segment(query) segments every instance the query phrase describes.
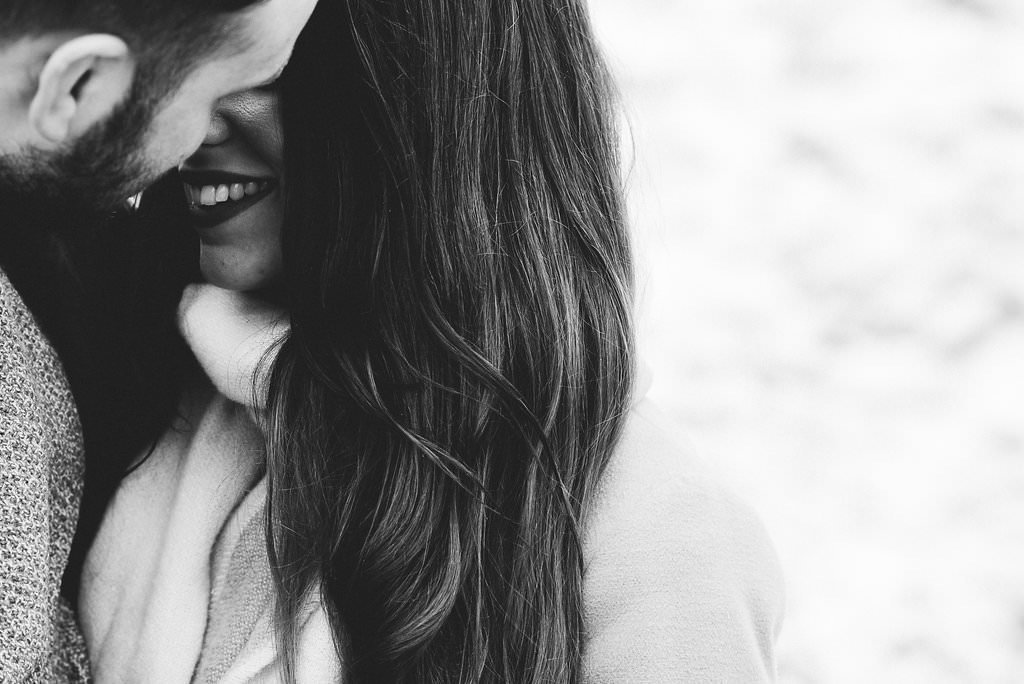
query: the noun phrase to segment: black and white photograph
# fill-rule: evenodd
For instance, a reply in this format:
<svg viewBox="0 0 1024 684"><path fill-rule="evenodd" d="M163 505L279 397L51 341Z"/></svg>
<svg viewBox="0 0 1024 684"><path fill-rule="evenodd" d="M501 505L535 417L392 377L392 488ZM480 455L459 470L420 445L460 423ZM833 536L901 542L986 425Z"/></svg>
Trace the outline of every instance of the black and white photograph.
<svg viewBox="0 0 1024 684"><path fill-rule="evenodd" d="M1024 4L997 0L0 0L0 684L1008 684L1024 683L1024 133Z"/></svg>

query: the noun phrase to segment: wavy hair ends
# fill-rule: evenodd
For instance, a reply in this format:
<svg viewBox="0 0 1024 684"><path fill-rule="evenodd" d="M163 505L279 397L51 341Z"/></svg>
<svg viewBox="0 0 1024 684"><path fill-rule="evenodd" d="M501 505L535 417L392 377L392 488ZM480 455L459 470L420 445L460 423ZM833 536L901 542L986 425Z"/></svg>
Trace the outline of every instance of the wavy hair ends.
<svg viewBox="0 0 1024 684"><path fill-rule="evenodd" d="M582 1L510 0L353 0L318 5L281 83L288 184L283 265L293 328L273 367L267 426L269 491L268 540L278 585L281 646L293 677L298 619L310 591L324 599L347 674L356 682L576 682L580 678L583 644L582 523L621 429L633 382L632 261L623 212L611 94Z"/></svg>

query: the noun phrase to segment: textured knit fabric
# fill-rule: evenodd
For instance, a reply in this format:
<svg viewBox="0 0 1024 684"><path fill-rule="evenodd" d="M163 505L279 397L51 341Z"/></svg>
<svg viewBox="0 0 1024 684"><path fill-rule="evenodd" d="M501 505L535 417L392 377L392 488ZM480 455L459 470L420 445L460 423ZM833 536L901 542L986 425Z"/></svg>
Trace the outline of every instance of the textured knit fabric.
<svg viewBox="0 0 1024 684"><path fill-rule="evenodd" d="M204 649L196 668L196 681L201 682L217 682L223 679L253 634L260 631L261 624L273 619L274 593L273 580L266 549L264 533L265 528L264 501L266 494L265 482L261 481L260 485L247 495L224 527L212 558L212 572L213 582L204 643L223 645L216 649Z"/></svg>
<svg viewBox="0 0 1024 684"><path fill-rule="evenodd" d="M255 469L243 466L245 458L256 464L264 457L254 442L260 438L246 411L211 390L193 394L188 414L192 429L170 433L156 451L121 487L89 556L83 581L81 615L98 682L282 682L272 630L274 606L264 539L265 482L252 483ZM588 521L586 539L584 681L589 684L679 682L750 683L774 680L774 642L781 624L782 594L778 563L761 525L748 508L723 489L647 400L639 399L630 413L621 442L613 455ZM300 623L298 665L301 684L343 681L324 607L311 599Z"/></svg>
<svg viewBox="0 0 1024 684"><path fill-rule="evenodd" d="M84 470L82 434L71 391L58 357L37 326L35 320L6 276L0 271L0 681L46 683L87 681L88 669L84 646L72 612L59 598L59 589L78 515Z"/></svg>

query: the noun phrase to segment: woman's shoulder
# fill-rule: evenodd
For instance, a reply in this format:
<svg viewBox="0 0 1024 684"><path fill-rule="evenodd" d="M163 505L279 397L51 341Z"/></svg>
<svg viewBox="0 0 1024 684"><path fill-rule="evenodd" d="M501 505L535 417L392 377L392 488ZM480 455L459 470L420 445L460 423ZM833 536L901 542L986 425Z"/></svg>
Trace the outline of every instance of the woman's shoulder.
<svg viewBox="0 0 1024 684"><path fill-rule="evenodd" d="M644 398L635 403L627 416L620 439L603 474L588 525L587 544L592 553L597 553L618 537L619 532L629 532L630 546L648 543L663 545L664 539L651 538L644 530L656 528L678 541L687 541L692 547L690 553L730 553L744 551L729 545L719 548L723 533L751 537L765 545L760 551L771 551L758 516L720 480L696 450L685 434L668 419L650 399Z"/></svg>
<svg viewBox="0 0 1024 684"><path fill-rule="evenodd" d="M585 541L585 607L587 630L587 681L668 681L691 676L702 681L765 681L774 678L773 644L782 621L783 597L781 574L774 549L758 516L715 477L711 469L700 460L691 444L648 399L641 399L630 411L619 443L608 464L588 520Z"/></svg>

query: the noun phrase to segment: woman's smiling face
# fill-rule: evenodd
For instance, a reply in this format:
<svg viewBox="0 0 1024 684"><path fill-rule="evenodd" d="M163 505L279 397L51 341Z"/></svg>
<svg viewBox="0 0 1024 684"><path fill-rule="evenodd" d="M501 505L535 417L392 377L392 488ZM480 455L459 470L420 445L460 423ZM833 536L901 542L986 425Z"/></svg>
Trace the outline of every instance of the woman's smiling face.
<svg viewBox="0 0 1024 684"><path fill-rule="evenodd" d="M199 150L185 161L180 169L193 226L200 238L200 268L205 280L223 288L240 291L264 290L273 287L281 272L281 232L283 220L283 173L284 153L277 93L270 87L250 90L222 100L217 109L203 143Z"/></svg>

